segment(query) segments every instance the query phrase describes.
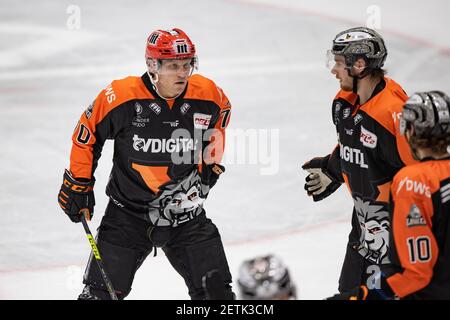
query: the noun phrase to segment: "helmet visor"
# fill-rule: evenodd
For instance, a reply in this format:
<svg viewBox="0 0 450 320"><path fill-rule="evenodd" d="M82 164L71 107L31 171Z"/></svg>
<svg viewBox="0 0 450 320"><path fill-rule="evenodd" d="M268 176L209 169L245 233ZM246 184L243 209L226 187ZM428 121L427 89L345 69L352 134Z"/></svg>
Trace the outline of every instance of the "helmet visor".
<svg viewBox="0 0 450 320"><path fill-rule="evenodd" d="M150 71L157 74L162 75L171 75L184 74L188 76L191 76L195 70L198 70L198 60L196 56L194 58L182 59L162 59L154 60L153 63L150 67Z"/></svg>
<svg viewBox="0 0 450 320"><path fill-rule="evenodd" d="M331 50L327 50L325 60L325 65L327 69L331 71L334 68L344 68L342 69L348 68L346 64L344 56L339 55L335 56L337 55Z"/></svg>
<svg viewBox="0 0 450 320"><path fill-rule="evenodd" d="M328 70L331 70L333 67L335 63L335 60L334 55L331 50L327 50L325 60L325 65Z"/></svg>

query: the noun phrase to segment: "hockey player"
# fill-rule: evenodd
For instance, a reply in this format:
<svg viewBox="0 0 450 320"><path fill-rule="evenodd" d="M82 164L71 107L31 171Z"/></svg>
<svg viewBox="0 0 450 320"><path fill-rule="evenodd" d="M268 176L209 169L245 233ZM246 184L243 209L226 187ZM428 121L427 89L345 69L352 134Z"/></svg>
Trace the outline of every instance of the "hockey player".
<svg viewBox="0 0 450 320"><path fill-rule="evenodd" d="M408 101L403 110L400 129L407 138L415 158L421 162L401 169L395 177L391 188L392 240L391 256L398 269L394 274L382 274L377 286L369 287L362 285L346 293L337 295L332 299L386 299L393 298L418 299L450 299L450 249L449 244L450 224L450 98L444 93L437 91L415 93Z"/></svg>
<svg viewBox="0 0 450 320"><path fill-rule="evenodd" d="M273 255L266 255L247 260L242 263L239 270L239 278L238 280L239 294L240 299L247 300L296 300L296 288L291 279L288 269L279 258Z"/></svg>
<svg viewBox="0 0 450 320"><path fill-rule="evenodd" d="M304 164L302 168L308 171L305 188L314 201L319 201L327 197L345 182L353 199L354 205L351 230L346 253L339 281L339 292L346 291L365 282L373 272L373 266L379 266L383 270L392 265L389 256L389 234L391 227L389 221L389 190L394 176L403 166L414 162L405 138L399 134L398 128L399 124L398 118L407 96L399 84L386 76L383 67L387 54L385 43L380 34L368 28L359 27L346 30L338 34L333 41L332 48L328 53L333 66L331 72L339 81L341 89L333 100L332 109L332 117L338 136L338 144L332 153L324 157L312 159Z"/></svg>
<svg viewBox="0 0 450 320"><path fill-rule="evenodd" d="M224 169L220 164L224 146L224 133L229 121L231 106L225 94L213 81L198 74L191 75L198 65L195 46L183 31L177 28L170 30L156 30L148 37L145 55L147 70L141 77L132 76L114 81L103 90L81 116L72 137L73 143L70 159L70 169L65 171L58 201L63 210L73 222L80 222L80 210L88 210L91 218L94 211L94 173L106 138L114 140L113 166L106 190L110 200L98 231L97 242L108 274L119 299L126 297L130 291L135 273L150 252L160 246L174 268L184 279L192 299L205 299L202 278L208 270L217 269L223 280L219 288L222 298L232 298L231 276L218 229L205 215L203 204L209 192ZM91 255L84 277L85 288L78 299L110 299L97 266Z"/></svg>

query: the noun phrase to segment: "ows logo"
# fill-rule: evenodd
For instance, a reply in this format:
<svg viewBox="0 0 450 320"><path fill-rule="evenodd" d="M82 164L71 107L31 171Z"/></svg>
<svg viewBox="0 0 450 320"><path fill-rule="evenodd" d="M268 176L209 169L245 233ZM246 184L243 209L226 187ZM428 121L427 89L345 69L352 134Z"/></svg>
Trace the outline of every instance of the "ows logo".
<svg viewBox="0 0 450 320"><path fill-rule="evenodd" d="M426 197L431 198L431 188L427 185L421 182L409 179L409 177L406 177L400 181L397 190L397 195L403 188L408 192L412 191L413 192L421 195L425 195Z"/></svg>

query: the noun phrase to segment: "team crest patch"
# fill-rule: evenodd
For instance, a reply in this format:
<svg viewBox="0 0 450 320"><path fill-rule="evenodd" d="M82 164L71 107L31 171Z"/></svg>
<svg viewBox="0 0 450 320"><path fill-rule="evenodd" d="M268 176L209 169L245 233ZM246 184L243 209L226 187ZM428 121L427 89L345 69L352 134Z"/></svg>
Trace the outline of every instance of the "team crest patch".
<svg viewBox="0 0 450 320"><path fill-rule="evenodd" d="M140 128L146 127L146 123L147 125L150 121L150 119L141 117L142 111L143 113L143 108L141 104L137 102L134 105L136 113L136 117L133 118L132 123L133 126Z"/></svg>
<svg viewBox="0 0 450 320"><path fill-rule="evenodd" d="M351 112L351 109L349 108L347 108L343 110L343 119L345 119L349 117Z"/></svg>
<svg viewBox="0 0 450 320"><path fill-rule="evenodd" d="M137 102L135 104L135 110L137 115L140 115L141 114L143 109L142 105Z"/></svg>
<svg viewBox="0 0 450 320"><path fill-rule="evenodd" d="M204 129L204 130L208 129L210 123L211 115L199 113L195 113L193 118L194 124L194 128L197 129Z"/></svg>
<svg viewBox="0 0 450 320"><path fill-rule="evenodd" d="M338 101L335 105L334 114L334 122L336 125L339 121L339 113L341 109L342 104L339 102Z"/></svg>
<svg viewBox="0 0 450 320"><path fill-rule="evenodd" d="M410 211L407 217L407 227L421 226L425 226L426 224L426 222L421 213L419 208L414 204L413 204L410 209Z"/></svg>

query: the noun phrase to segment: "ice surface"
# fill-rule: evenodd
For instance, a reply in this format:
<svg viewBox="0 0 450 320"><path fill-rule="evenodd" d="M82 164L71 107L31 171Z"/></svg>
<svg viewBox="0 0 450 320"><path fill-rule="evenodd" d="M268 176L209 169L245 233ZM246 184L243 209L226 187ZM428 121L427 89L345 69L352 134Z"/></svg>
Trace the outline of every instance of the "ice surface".
<svg viewBox="0 0 450 320"><path fill-rule="evenodd" d="M80 225L71 224L61 211L56 200L64 169L68 164L71 134L79 116L101 90L113 79L142 74L146 70L143 57L146 37L153 29L177 26L186 30L197 46L200 63L200 73L211 78L223 88L233 104L230 132L278 132L279 145L273 149L279 164L275 175L261 175L268 165L261 160L256 164L225 163L227 168L206 204L207 213L221 230L232 272L236 273L239 263L254 254L273 252L280 255L290 267L302 299L320 299L335 292L347 236L350 229L351 201L344 187L322 203L313 203L303 192L303 175L299 166L310 157L327 154L337 142L331 120L330 102L337 90L337 82L324 66L325 54L334 35L343 29L373 21L373 4L378 5L382 33L385 37L389 52L386 66L390 76L403 85L406 91L439 89L450 92L450 39L447 33L450 2L443 0L412 4L407 1L307 1L275 0L121 1L76 1L80 12L80 29L71 30L66 25L72 14L69 1L37 1L26 4L20 1L2 0L0 4L0 204L2 219L0 230L0 299L72 299L80 290L80 278L90 250ZM160 250L160 255L147 261L137 275L130 298L139 299L188 298L182 279L173 272ZM111 166L112 144L107 142L96 175L96 213L90 228L98 226L107 202L104 190ZM232 150L235 142L229 138L226 149ZM237 156L231 151L227 159Z"/></svg>

